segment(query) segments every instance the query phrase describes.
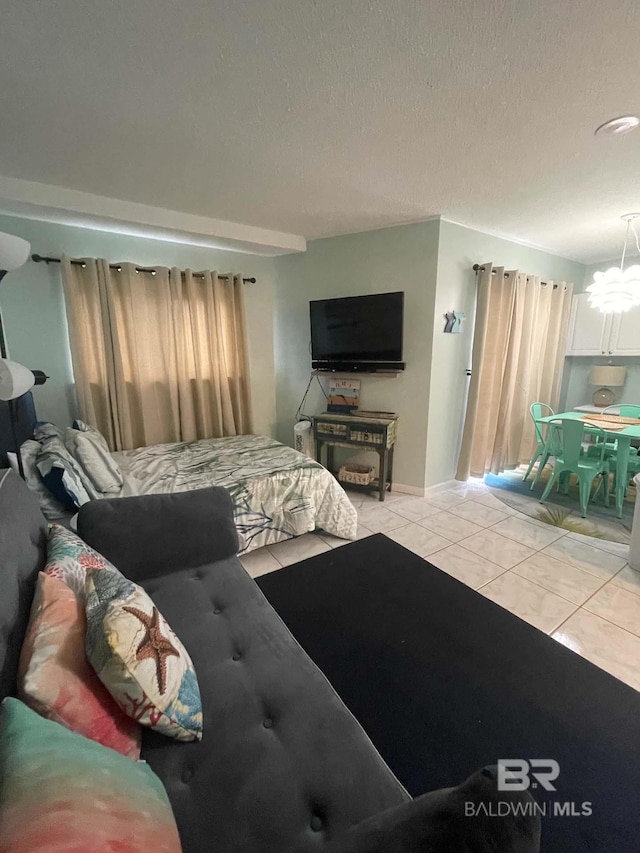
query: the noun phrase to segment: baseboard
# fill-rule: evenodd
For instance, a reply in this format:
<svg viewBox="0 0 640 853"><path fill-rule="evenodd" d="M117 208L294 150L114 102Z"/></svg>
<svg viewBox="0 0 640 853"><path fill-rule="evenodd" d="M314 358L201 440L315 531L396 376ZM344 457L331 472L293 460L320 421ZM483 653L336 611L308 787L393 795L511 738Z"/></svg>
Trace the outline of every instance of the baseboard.
<svg viewBox="0 0 640 853"><path fill-rule="evenodd" d="M453 479L429 486L424 490L425 496L430 493L434 493L447 490L463 484L462 481Z"/></svg>
<svg viewBox="0 0 640 853"><path fill-rule="evenodd" d="M392 489L391 493L400 493L420 497L424 497L425 489L423 488L393 482Z"/></svg>
<svg viewBox="0 0 640 853"><path fill-rule="evenodd" d="M424 497L431 493L435 493L453 488L462 484L462 481L454 480L450 480L423 488L413 486L394 482L392 488L392 493L400 493L420 497Z"/></svg>

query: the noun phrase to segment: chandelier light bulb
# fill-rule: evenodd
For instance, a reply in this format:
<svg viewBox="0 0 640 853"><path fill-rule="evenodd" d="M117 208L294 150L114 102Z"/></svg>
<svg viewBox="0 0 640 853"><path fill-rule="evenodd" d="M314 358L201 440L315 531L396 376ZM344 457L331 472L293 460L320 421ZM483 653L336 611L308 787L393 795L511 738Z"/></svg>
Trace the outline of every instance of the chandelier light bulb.
<svg viewBox="0 0 640 853"><path fill-rule="evenodd" d="M630 229L633 233L640 252L640 245L634 222L640 218L640 214L635 213L626 215L621 218L627 223L627 228L620 266L614 266L603 272L594 272L594 281L587 289L590 305L606 314L611 313L622 313L640 305L640 265L636 264L626 268L624 266Z"/></svg>
<svg viewBox="0 0 640 853"><path fill-rule="evenodd" d="M604 313L622 313L640 304L640 265L635 265L623 270L619 267L611 267L605 272L595 272L594 281L588 288L590 304Z"/></svg>

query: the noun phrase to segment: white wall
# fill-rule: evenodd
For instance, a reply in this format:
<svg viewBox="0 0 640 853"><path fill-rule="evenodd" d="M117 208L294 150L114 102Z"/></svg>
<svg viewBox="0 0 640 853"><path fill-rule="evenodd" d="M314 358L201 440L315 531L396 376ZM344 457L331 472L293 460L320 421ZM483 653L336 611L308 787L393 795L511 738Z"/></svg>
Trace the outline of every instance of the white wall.
<svg viewBox="0 0 640 853"><path fill-rule="evenodd" d="M426 440L437 250L439 221L432 221L309 242L307 253L276 258L276 386L278 421L277 439L291 444L295 414L309 379L311 367L309 309L309 300L316 299L394 291L405 291L404 353L407 369L396 378L362 377L360 408L393 411L399 414L399 435L394 462L394 481L420 491L424 488L426 457ZM314 385L304 410L311 415L327 410L322 395Z"/></svg>
<svg viewBox="0 0 640 853"><path fill-rule="evenodd" d="M276 420L273 339L273 301L274 259L246 254L211 249L23 219L0 216L0 231L15 234L29 240L36 254L58 256L63 253L73 257L104 257L111 261L132 261L146 266L158 265L240 272L247 277L256 276L257 284L247 284L245 290L255 431L269 435L274 433ZM7 275L0 286L0 298L11 357L27 366L44 370L51 377L46 384L32 389L38 416L65 426L77 415L59 265L35 264L30 260L24 267Z"/></svg>

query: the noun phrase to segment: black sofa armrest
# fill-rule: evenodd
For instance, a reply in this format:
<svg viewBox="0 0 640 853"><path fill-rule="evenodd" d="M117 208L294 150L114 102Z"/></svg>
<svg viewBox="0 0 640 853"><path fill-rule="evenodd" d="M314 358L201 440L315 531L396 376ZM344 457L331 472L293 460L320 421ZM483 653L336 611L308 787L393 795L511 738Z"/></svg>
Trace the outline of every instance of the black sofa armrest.
<svg viewBox="0 0 640 853"><path fill-rule="evenodd" d="M134 582L162 575L174 570L192 568L236 555L238 548L238 538L233 516L233 504L227 491L220 486L169 494L95 500L82 506L78 515L78 534Z"/></svg>
<svg viewBox="0 0 640 853"><path fill-rule="evenodd" d="M528 792L497 791L495 767L488 767L475 773L459 786L431 792L374 816L353 827L345 834L324 847L324 853L438 853L538 853L540 847L541 818L535 802Z"/></svg>

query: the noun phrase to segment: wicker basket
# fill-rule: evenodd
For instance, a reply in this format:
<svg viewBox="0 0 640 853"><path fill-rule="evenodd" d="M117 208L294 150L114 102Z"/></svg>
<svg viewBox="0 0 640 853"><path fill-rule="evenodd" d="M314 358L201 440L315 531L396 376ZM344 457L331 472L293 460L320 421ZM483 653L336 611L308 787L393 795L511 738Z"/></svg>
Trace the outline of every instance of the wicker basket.
<svg viewBox="0 0 640 853"><path fill-rule="evenodd" d="M369 485L375 478L375 468L361 464L353 463L348 463L341 466L338 473L338 479L342 482L363 485Z"/></svg>

